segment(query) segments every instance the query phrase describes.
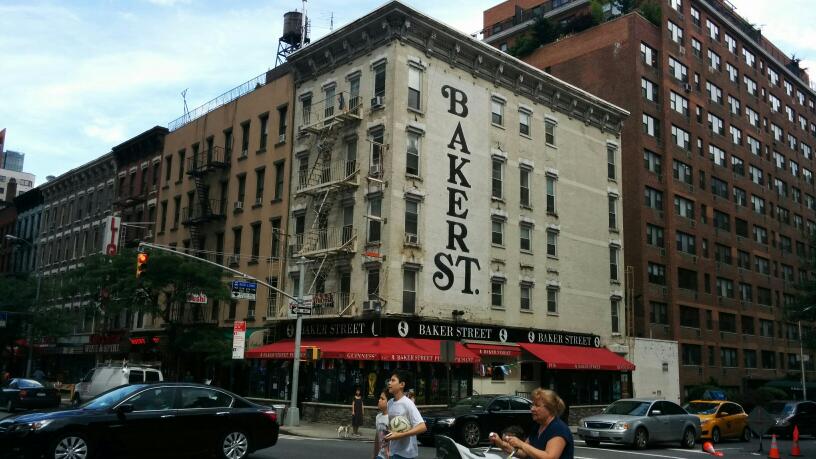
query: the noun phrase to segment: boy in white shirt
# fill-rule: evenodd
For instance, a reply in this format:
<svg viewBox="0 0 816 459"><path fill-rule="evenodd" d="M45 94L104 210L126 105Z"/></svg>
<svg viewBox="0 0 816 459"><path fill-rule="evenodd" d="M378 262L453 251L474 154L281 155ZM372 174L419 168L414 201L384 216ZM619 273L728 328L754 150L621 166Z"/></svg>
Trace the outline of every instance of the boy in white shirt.
<svg viewBox="0 0 816 459"><path fill-rule="evenodd" d="M388 394L387 390L383 390L380 394L377 406L380 412L377 415L375 420L376 432L374 444L374 453L372 459L389 459L390 455L389 448L389 444L384 437L388 434L389 424L389 419L387 411L388 399Z"/></svg>
<svg viewBox="0 0 816 459"><path fill-rule="evenodd" d="M404 394L407 383L408 375L404 370L396 369L393 373L388 383L388 389L393 397L387 405L389 421L398 416L404 416L409 422L411 427L405 432L389 432L384 439L389 442L389 447L392 459L412 459L418 457L418 448L416 436L423 433L427 430L425 423L414 403Z"/></svg>

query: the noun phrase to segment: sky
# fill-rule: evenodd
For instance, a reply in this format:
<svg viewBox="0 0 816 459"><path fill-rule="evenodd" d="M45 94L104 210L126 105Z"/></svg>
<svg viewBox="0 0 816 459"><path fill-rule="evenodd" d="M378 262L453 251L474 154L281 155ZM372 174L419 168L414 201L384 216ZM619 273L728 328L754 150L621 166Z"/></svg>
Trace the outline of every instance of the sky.
<svg viewBox="0 0 816 459"><path fill-rule="evenodd" d="M6 148L26 153L25 170L36 174L36 184L43 183L47 175L59 175L110 151L112 147L156 125L164 126L184 113L181 92L187 88L186 99L190 110L274 67L284 12L302 8L301 0L68 0L62 1L0 0L0 129L7 128ZM796 54L816 78L816 11L811 0L731 0L738 11L788 54ZM482 13L499 0L404 0L407 4L468 34L482 29ZM385 0L309 0L306 7L312 23L313 41L335 29L382 5Z"/></svg>

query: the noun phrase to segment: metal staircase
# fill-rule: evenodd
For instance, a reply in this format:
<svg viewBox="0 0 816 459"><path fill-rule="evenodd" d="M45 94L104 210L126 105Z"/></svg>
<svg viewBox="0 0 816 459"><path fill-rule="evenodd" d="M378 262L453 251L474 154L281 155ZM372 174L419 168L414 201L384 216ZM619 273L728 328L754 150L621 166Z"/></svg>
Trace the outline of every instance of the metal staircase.
<svg viewBox="0 0 816 459"><path fill-rule="evenodd" d="M195 192L196 200L192 207L183 208L183 216L182 223L189 229L191 247L195 250L202 250L200 234L202 226L214 220L224 220L226 213L226 202L209 198L208 174L227 169L230 164L229 153L219 146L212 146L203 151L195 154L187 159L188 164L186 168L187 174L193 177L195 184Z"/></svg>

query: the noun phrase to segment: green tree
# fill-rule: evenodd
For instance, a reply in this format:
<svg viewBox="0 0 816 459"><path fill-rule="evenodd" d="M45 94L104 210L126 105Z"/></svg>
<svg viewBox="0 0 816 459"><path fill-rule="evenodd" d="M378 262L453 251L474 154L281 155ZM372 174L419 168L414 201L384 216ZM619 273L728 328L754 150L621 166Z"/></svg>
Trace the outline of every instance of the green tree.
<svg viewBox="0 0 816 459"><path fill-rule="evenodd" d="M43 336L53 336L61 334L70 329L73 324L68 310L51 310L43 306L42 299L47 298L51 289L52 284L45 281L41 282L39 300L37 302L37 278L29 274L11 274L0 277L0 311L6 312L7 318L6 327L0 329L0 350L18 339L26 338L28 334L28 325L32 326L31 335L33 339Z"/></svg>
<svg viewBox="0 0 816 459"><path fill-rule="evenodd" d="M561 34L560 27L549 19L544 17L537 17L534 25L533 32L539 43L539 44L544 45L553 42L558 39Z"/></svg>
<svg viewBox="0 0 816 459"><path fill-rule="evenodd" d="M530 54L540 46L540 43L534 34L525 34L516 39L515 43L508 49L508 53L514 57L521 58Z"/></svg>
<svg viewBox="0 0 816 459"><path fill-rule="evenodd" d="M662 9L659 3L651 0L642 3L639 9L641 15L655 25L661 28L662 20Z"/></svg>

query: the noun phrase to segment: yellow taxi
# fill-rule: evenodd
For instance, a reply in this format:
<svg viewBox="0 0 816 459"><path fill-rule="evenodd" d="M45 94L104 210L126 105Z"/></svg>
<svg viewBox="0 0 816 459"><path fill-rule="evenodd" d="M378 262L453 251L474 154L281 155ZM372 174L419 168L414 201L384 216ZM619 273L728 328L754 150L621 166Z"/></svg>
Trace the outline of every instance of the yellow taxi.
<svg viewBox="0 0 816 459"><path fill-rule="evenodd" d="M715 443L727 438L736 438L742 441L751 441L751 432L748 426L748 416L740 405L736 403L722 400L697 400L687 403L684 407L689 414L697 415L701 422L701 439L705 440L709 439Z"/></svg>

